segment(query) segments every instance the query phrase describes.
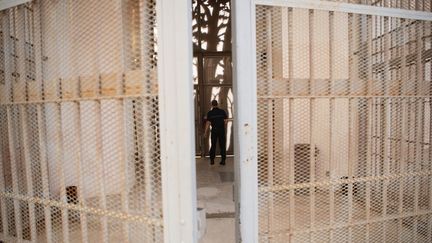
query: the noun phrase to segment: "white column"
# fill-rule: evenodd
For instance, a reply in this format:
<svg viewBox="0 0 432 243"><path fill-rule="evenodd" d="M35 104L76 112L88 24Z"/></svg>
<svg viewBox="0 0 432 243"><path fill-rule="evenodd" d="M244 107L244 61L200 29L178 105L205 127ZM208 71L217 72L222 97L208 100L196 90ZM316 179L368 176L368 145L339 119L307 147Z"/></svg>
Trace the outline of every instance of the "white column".
<svg viewBox="0 0 432 243"><path fill-rule="evenodd" d="M236 133L234 137L235 151L235 169L236 193L235 197L236 205L236 241L251 243L258 242L258 191L257 168L257 98L255 42L255 6L253 1L245 0L237 0L233 2L232 17L233 15L233 50L234 80L233 84L235 99L237 103L234 117L238 118L234 123Z"/></svg>
<svg viewBox="0 0 432 243"><path fill-rule="evenodd" d="M192 243L197 241L196 204L196 191L194 127L192 72L192 53L191 0L162 0L157 2L158 44L158 65L159 99L162 179L163 210L164 226L164 241L169 243L174 242Z"/></svg>

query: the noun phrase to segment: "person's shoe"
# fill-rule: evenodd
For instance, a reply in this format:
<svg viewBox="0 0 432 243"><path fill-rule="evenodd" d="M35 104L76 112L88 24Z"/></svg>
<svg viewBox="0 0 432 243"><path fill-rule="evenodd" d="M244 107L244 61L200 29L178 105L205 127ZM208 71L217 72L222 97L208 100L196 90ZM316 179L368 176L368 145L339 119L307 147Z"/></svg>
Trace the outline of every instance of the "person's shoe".
<svg viewBox="0 0 432 243"><path fill-rule="evenodd" d="M225 165L225 160L222 160L220 163L220 165Z"/></svg>
<svg viewBox="0 0 432 243"><path fill-rule="evenodd" d="M212 158L210 161L210 165L214 165L214 160Z"/></svg>

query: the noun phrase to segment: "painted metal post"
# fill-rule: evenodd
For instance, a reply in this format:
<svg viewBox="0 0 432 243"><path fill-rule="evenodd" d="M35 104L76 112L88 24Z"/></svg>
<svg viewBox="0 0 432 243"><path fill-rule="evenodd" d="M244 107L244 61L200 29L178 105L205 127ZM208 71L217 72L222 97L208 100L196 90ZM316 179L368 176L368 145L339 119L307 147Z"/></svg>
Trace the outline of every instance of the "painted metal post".
<svg viewBox="0 0 432 243"><path fill-rule="evenodd" d="M169 243L174 242L192 243L197 241L196 204L196 183L194 133L194 126L192 74L192 53L191 0L162 0L157 2L158 44L158 65L159 99L161 152L163 209L164 227L164 241Z"/></svg>
<svg viewBox="0 0 432 243"><path fill-rule="evenodd" d="M255 48L255 5L253 1L247 0L237 0L233 2L233 49L234 81L233 85L235 98L237 102L234 117L238 118L234 122L236 133L234 139L236 151L235 162L236 200L236 242L242 242L253 243L258 242L258 195L257 160L257 92Z"/></svg>

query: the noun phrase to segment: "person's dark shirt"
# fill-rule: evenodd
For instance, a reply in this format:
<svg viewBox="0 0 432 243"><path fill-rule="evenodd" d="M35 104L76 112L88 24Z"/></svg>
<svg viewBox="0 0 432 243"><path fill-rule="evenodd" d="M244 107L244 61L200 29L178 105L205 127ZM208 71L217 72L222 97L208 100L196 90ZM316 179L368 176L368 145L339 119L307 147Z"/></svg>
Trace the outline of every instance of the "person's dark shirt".
<svg viewBox="0 0 432 243"><path fill-rule="evenodd" d="M224 131L225 127L225 123L224 120L228 118L226 113L224 110L217 108L219 107L215 107L207 113L207 120L210 121L212 129L212 131Z"/></svg>

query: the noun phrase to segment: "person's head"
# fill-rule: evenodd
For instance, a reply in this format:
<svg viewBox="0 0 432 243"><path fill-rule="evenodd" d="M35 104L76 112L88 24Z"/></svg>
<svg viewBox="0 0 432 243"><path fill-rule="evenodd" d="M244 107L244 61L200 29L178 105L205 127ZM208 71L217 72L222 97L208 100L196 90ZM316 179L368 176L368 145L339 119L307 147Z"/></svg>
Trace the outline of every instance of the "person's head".
<svg viewBox="0 0 432 243"><path fill-rule="evenodd" d="M213 100L212 99L211 104L213 107L217 107L218 105L218 104L217 100Z"/></svg>

